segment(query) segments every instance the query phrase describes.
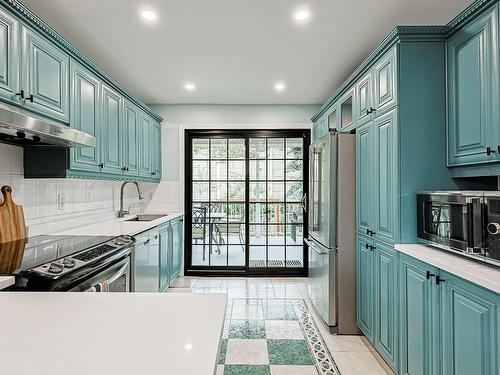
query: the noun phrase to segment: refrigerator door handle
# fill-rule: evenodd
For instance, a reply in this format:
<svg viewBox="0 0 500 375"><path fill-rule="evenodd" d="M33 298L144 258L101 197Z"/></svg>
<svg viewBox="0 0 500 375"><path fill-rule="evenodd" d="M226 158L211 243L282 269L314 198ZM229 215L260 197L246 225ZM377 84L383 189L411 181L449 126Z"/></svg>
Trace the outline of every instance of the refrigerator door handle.
<svg viewBox="0 0 500 375"><path fill-rule="evenodd" d="M304 241L306 244L307 245L320 255L327 255L332 251L326 248L323 249L321 248L311 241L309 239L305 238Z"/></svg>
<svg viewBox="0 0 500 375"><path fill-rule="evenodd" d="M304 193L303 197L302 198L301 203L303 210L303 211L307 213L307 193Z"/></svg>

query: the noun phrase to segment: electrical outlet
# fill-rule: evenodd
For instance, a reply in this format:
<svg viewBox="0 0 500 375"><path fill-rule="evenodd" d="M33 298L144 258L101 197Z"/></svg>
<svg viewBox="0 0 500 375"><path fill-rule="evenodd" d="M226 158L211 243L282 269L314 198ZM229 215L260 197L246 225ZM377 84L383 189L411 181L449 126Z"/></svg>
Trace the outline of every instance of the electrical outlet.
<svg viewBox="0 0 500 375"><path fill-rule="evenodd" d="M65 208L65 198L63 193L59 193L61 194L58 194L58 209L59 211L63 211Z"/></svg>

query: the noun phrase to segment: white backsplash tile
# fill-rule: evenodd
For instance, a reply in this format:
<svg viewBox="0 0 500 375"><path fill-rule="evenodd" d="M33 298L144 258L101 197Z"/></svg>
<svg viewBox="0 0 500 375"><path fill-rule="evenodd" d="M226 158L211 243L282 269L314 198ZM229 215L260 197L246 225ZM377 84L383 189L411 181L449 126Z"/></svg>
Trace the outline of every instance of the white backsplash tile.
<svg viewBox="0 0 500 375"><path fill-rule="evenodd" d="M24 179L23 172L23 150L19 147L4 144L0 144L0 186L9 185L13 188L13 197L16 203L23 205L26 225L30 236L59 231L110 219L116 217L119 207L120 187L122 183L118 181L107 181L64 179ZM127 210L130 204L132 213L143 211L148 207L154 196L159 185L158 183L139 183L145 199L139 201L135 187L127 185L124 198L124 206Z"/></svg>

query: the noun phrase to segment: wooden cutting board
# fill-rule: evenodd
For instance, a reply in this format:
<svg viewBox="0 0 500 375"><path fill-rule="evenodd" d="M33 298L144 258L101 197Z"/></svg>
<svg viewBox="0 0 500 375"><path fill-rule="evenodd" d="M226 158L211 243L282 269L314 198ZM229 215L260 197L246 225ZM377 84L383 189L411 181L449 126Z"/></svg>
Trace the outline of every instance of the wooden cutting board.
<svg viewBox="0 0 500 375"><path fill-rule="evenodd" d="M8 242L20 239L26 238L26 229L24 219L23 207L15 204L12 199L12 190L10 186L5 185L0 189L4 199L0 205L0 243Z"/></svg>

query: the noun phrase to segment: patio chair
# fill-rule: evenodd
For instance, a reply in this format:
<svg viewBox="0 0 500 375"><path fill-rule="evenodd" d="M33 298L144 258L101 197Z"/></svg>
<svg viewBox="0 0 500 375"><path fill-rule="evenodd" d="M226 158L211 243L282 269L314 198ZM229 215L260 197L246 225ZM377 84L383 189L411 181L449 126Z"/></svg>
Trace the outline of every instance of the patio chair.
<svg viewBox="0 0 500 375"><path fill-rule="evenodd" d="M202 206L198 207L193 207L192 216L192 240L194 240L196 245L201 239L203 246L202 260L205 261L206 253L205 246L206 248L206 224L207 208Z"/></svg>

